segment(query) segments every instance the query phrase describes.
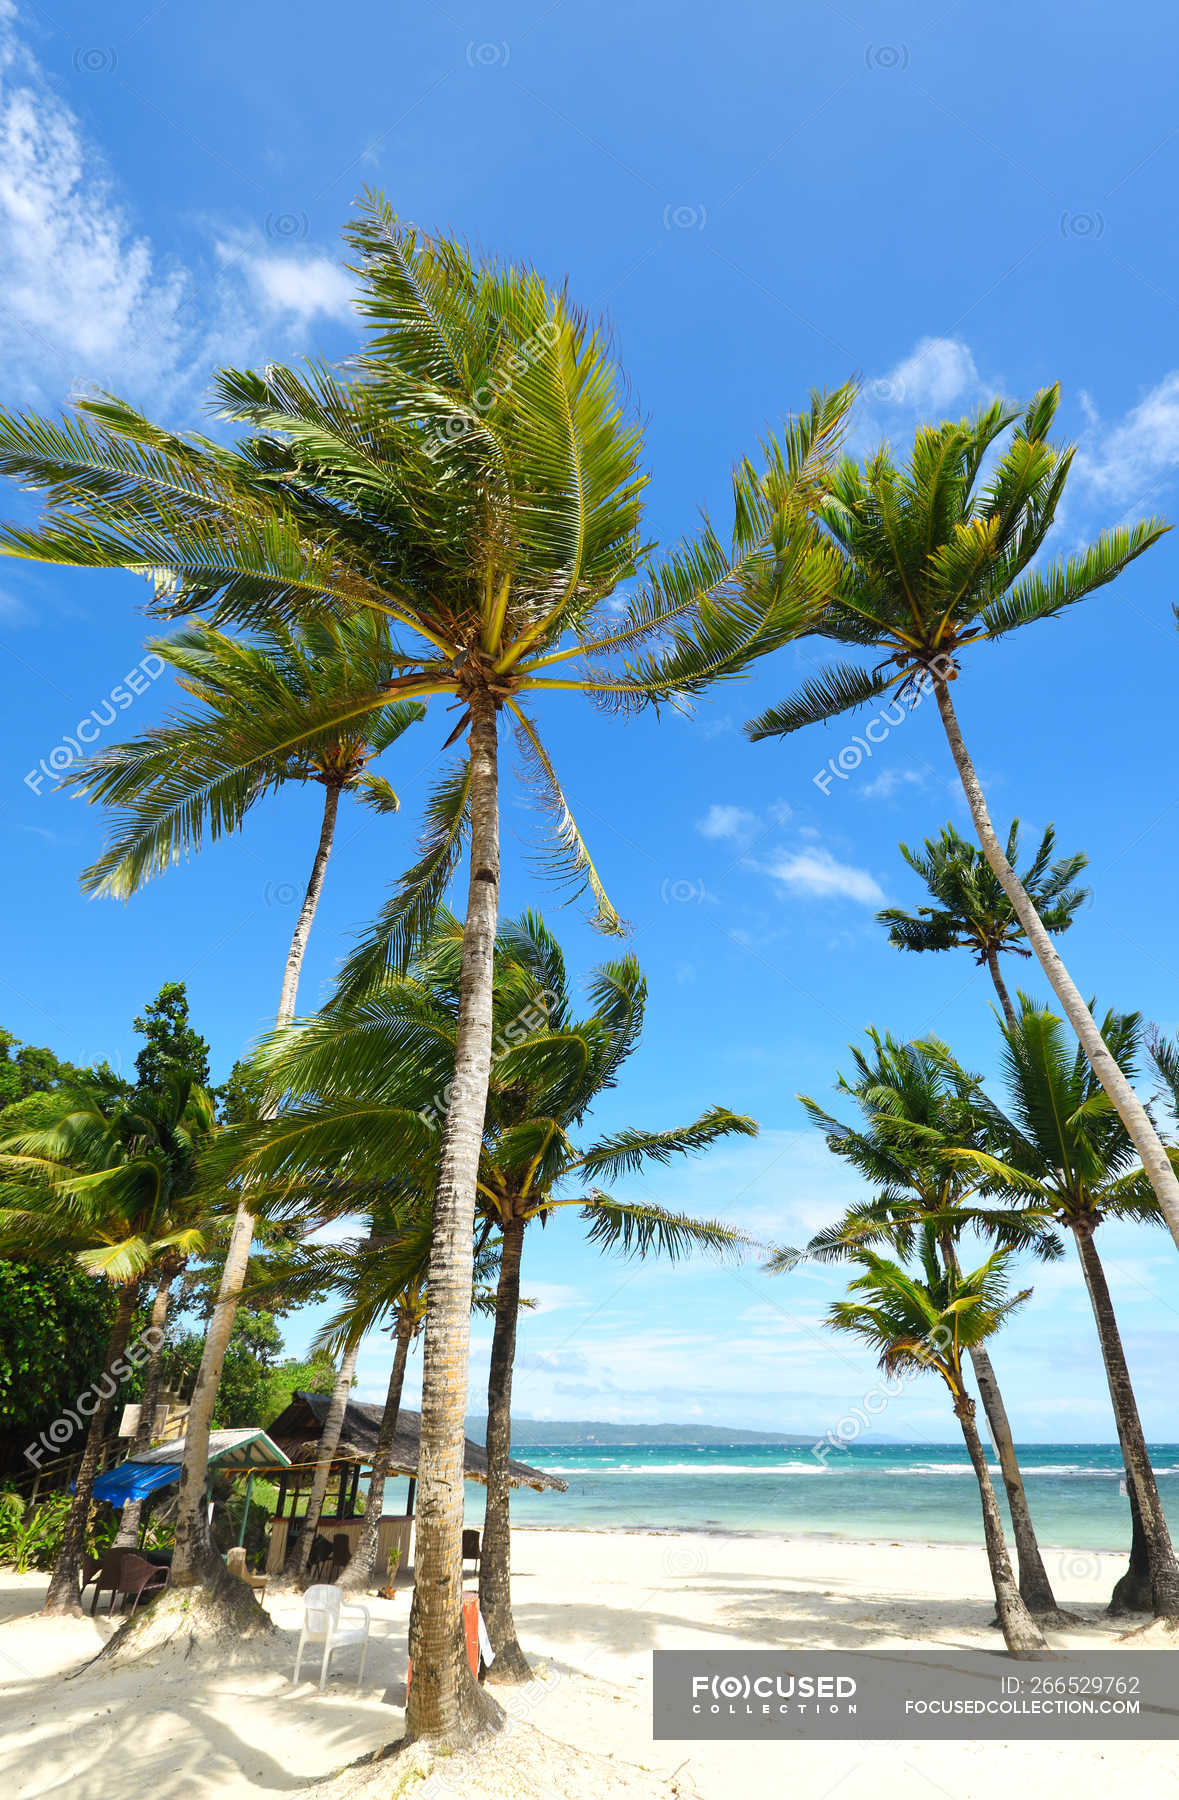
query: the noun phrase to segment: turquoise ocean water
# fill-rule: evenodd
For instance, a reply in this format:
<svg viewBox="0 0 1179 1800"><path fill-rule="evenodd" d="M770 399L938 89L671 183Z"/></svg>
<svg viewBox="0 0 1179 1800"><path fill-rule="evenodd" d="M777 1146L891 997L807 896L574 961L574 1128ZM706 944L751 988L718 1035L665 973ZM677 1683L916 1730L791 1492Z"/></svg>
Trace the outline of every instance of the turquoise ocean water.
<svg viewBox="0 0 1179 1800"><path fill-rule="evenodd" d="M818 1462L807 1446L703 1446L518 1449L517 1455L569 1482L566 1494L513 1490L512 1516L520 1525L641 1530L701 1530L976 1543L981 1527L976 1484L963 1445L855 1445ZM1117 1446L1033 1445L1019 1451L1037 1532L1045 1545L1117 1550L1129 1547L1129 1521ZM1179 1444L1151 1447L1161 1494L1174 1527L1179 1527ZM482 1493L468 1497L469 1524L478 1524ZM993 1468L994 1483L1006 1511L998 1468Z"/></svg>

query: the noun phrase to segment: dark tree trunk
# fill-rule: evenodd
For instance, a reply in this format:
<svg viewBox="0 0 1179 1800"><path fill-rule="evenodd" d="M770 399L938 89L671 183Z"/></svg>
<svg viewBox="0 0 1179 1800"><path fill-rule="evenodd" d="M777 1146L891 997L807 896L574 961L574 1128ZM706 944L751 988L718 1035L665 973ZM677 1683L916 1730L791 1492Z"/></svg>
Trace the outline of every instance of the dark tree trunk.
<svg viewBox="0 0 1179 1800"><path fill-rule="evenodd" d="M161 1377L163 1340L173 1282L180 1271L173 1267L161 1276L154 1297L150 1324L152 1338L145 1370L139 1420L129 1453L131 1459L141 1456L150 1447L154 1429ZM123 1508L118 1532L114 1541L116 1547L133 1547L137 1544L143 1501L129 1501Z"/></svg>
<svg viewBox="0 0 1179 1800"><path fill-rule="evenodd" d="M1153 1609L1153 1587L1151 1579L1149 1550L1134 1487L1127 1476L1127 1489L1131 1516L1132 1534L1129 1564L1126 1572L1115 1585L1108 1610L1111 1615L1117 1616L1129 1613L1151 1613Z"/></svg>
<svg viewBox="0 0 1179 1800"><path fill-rule="evenodd" d="M118 1365L127 1342L139 1292L138 1281L122 1286L106 1348L102 1375L96 1384L98 1399L90 1418L84 1449L75 1480L74 1492L66 1518L61 1545L53 1567L43 1611L47 1613L72 1612L80 1607L81 1562L85 1549L87 1527L101 1444L122 1374ZM89 1399L89 1392L80 1398Z"/></svg>
<svg viewBox="0 0 1179 1800"><path fill-rule="evenodd" d="M993 945L988 945L986 952L987 965L1006 1021L1009 1027L1014 1028L1017 1024L1017 1017L1009 994L1001 973L998 955Z"/></svg>
<svg viewBox="0 0 1179 1800"><path fill-rule="evenodd" d="M1129 1488L1135 1496L1149 1566L1154 1614L1160 1617L1179 1617L1179 1571L1146 1442L1104 1270L1088 1225L1074 1224L1073 1229L1097 1327Z"/></svg>
<svg viewBox="0 0 1179 1800"><path fill-rule="evenodd" d="M486 1441L488 1465L484 1528L480 1547L479 1602L495 1658L487 1679L506 1684L530 1681L532 1672L517 1639L511 1603L509 1462L511 1445L511 1399L520 1289L520 1274L526 1220L514 1213L505 1221L489 1372Z"/></svg>
<svg viewBox="0 0 1179 1800"><path fill-rule="evenodd" d="M376 1575L375 1567L390 1453L396 1434L407 1358L414 1330L413 1322L407 1319L398 1326L396 1348L380 1425L361 1529L348 1564L338 1580L338 1585L346 1591L364 1591L371 1585Z"/></svg>
<svg viewBox="0 0 1179 1800"><path fill-rule="evenodd" d="M306 1512L294 1544L287 1556L283 1571L284 1579L297 1581L306 1571L312 1543L318 1530L332 1465L338 1448L349 1395L353 1381L360 1343L358 1338L343 1354L323 1424Z"/></svg>
<svg viewBox="0 0 1179 1800"><path fill-rule="evenodd" d="M1001 1516L982 1445L975 1423L973 1401L964 1396L955 1400L955 1409L977 1479L981 1501L986 1548L1000 1625L1008 1651L1016 1659L1031 1660L1048 1655L1048 1646L1038 1626L1024 1603L1015 1582L1003 1534Z"/></svg>
<svg viewBox="0 0 1179 1800"><path fill-rule="evenodd" d="M999 1460L1010 1511L1019 1567L1019 1590L1028 1608L1035 1614L1057 1615L1059 1611L1038 1544L1006 1409L986 1347L979 1345L969 1351L990 1433Z"/></svg>
<svg viewBox="0 0 1179 1800"><path fill-rule="evenodd" d="M454 1075L444 1128L435 1197L425 1328L414 1589L409 1638L413 1670L406 1711L406 1738L427 1739L447 1750L460 1749L482 1730L502 1722L502 1710L474 1680L466 1655L463 1630L461 1538L464 1506L464 1451L473 1270L476 1186L491 1066L493 1022L493 960L498 916L499 844L496 704L482 687L471 694L470 876L463 939Z"/></svg>

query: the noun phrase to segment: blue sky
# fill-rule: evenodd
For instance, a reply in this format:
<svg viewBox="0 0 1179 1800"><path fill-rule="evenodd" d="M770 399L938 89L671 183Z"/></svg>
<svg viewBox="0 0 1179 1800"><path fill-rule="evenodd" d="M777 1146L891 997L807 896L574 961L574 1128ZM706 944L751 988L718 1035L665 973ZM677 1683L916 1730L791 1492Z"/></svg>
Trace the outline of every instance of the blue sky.
<svg viewBox="0 0 1179 1800"><path fill-rule="evenodd" d="M1127 32L1096 5L993 6L705 5L356 5L335 16L302 1L16 5L0 0L1 373L4 402L54 409L87 384L119 390L177 426L203 427L202 392L211 366L345 353L356 343L338 237L358 190L379 185L402 215L538 266L609 320L647 426L651 534L673 542L704 503L722 515L729 465L812 386L862 376L856 444L1060 378L1062 427L1081 447L1056 541L1066 551L1106 524L1179 504L1179 254L1171 222L1179 161L1166 12L1149 6ZM653 1181L645 1191L798 1242L855 1191L801 1116L796 1091L827 1098L846 1046L869 1022L905 1035L935 1029L974 1067L992 1066L996 1036L988 989L967 958L901 958L872 920L878 906L920 899L895 846L967 819L932 709L918 710L843 781L813 780L858 729L848 721L780 744L748 745L741 721L797 684L812 658L801 645L685 718L614 727L574 700L545 721L579 817L652 985L648 1034L600 1122L671 1125L717 1100L756 1115L762 1136ZM287 939L315 841L314 796L282 795L245 832L123 905L82 901L75 877L101 843L102 822L40 771L142 658L144 589L132 578L0 567L0 639L7 670L0 819L9 852L0 1020L75 1059L134 1056L129 1020L165 979L184 979L220 1075L273 1014ZM1179 1010L1174 933L1174 539L1082 610L979 658L957 688L961 718L998 818L1057 824L1061 847L1088 851L1094 900L1064 944L1083 988L1174 1030ZM537 1416L684 1419L822 1433L874 1384L870 1362L819 1328L836 1276L625 1266L589 1251L572 1216L529 1245L524 1285L541 1303L522 1325L518 1409ZM1018 1435L1053 1440L1110 1438L1109 1411L1078 1269L1070 1262L1036 1276L1036 1299L995 1350ZM435 723L404 738L385 765L405 808L392 822L348 810L306 967L303 1006L323 992L342 948L413 854L417 808L446 732ZM1148 1432L1175 1440L1176 1255L1165 1235L1103 1233ZM537 829L517 786L506 798L505 906L541 902L582 969L610 950L538 883L524 855ZM926 1442L953 1436L938 1392L916 1385L891 1406L880 1429ZM169 705L168 683L138 676L110 734L139 732ZM382 1392L388 1352L378 1339L361 1364L364 1397ZM485 1377L487 1331L475 1329L472 1406Z"/></svg>

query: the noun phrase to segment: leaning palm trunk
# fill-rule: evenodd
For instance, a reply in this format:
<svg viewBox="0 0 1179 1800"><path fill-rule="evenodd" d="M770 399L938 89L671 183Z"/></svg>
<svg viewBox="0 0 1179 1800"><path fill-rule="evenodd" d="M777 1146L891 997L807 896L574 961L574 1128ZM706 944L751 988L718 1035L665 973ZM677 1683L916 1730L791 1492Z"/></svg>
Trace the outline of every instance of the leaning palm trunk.
<svg viewBox="0 0 1179 1800"><path fill-rule="evenodd" d="M292 937L284 972L277 1022L279 1028L289 1023L294 1016L302 964L311 929L322 892L334 838L341 790L338 782L326 782L320 836L308 884Z"/></svg>
<svg viewBox="0 0 1179 1800"><path fill-rule="evenodd" d="M376 1574L375 1567L389 1461L398 1426L402 1390L409 1349L414 1329L412 1321L406 1320L398 1325L395 1353L375 1449L361 1529L348 1564L336 1582L345 1591L362 1591L369 1587Z"/></svg>
<svg viewBox="0 0 1179 1800"><path fill-rule="evenodd" d="M208 1471L208 1443L226 1351L247 1272L255 1219L244 1199L237 1207L217 1298L189 1408L179 1497L172 1581L174 1585L214 1579L222 1568L210 1538L205 1500ZM303 957L323 885L334 832L339 790L332 785L326 789L323 821L315 858L286 962L276 1023L279 1028L289 1025L294 1016Z"/></svg>
<svg viewBox="0 0 1179 1800"><path fill-rule="evenodd" d="M161 1377L163 1341L172 1285L178 1271L172 1266L160 1277L153 1303L150 1323L151 1339L148 1358L144 1371L144 1385L140 1405L139 1421L132 1441L129 1455L131 1460L141 1456L152 1444ZM143 1501L128 1501L123 1508L118 1532L114 1541L115 1547L133 1547L137 1544Z"/></svg>
<svg viewBox="0 0 1179 1800"><path fill-rule="evenodd" d="M486 1433L487 1479L484 1529L480 1547L479 1602L495 1657L488 1677L508 1684L531 1680L531 1671L517 1638L511 1603L509 1462L511 1446L511 1398L520 1290L520 1272L525 1220L514 1212L504 1223L495 1319L490 1359Z"/></svg>
<svg viewBox="0 0 1179 1800"><path fill-rule="evenodd" d="M991 945L986 952L987 965L1006 1021L1009 1027L1014 1029L1017 1023L1017 1017L1007 988L1001 973L997 951Z"/></svg>
<svg viewBox="0 0 1179 1800"><path fill-rule="evenodd" d="M1135 1497L1149 1565L1154 1615L1179 1618L1179 1571L1146 1442L1104 1270L1090 1231L1079 1225L1073 1228L1094 1314L1129 1487Z"/></svg>
<svg viewBox="0 0 1179 1800"><path fill-rule="evenodd" d="M54 1563L43 1611L47 1613L73 1612L80 1606L80 1573L93 1488L104 1430L117 1389L115 1366L126 1345L139 1291L139 1282L133 1281L122 1286L106 1348L103 1373L98 1384L99 1402L91 1416L83 1453L75 1479L74 1492L65 1523L61 1545Z"/></svg>
<svg viewBox="0 0 1179 1800"><path fill-rule="evenodd" d="M473 1273L474 1206L492 1051L493 960L498 914L499 854L496 704L491 695L481 687L471 695L470 874L462 955L453 1083L446 1116L434 1204L425 1329L414 1594L408 1643L414 1671L405 1714L408 1739L429 1739L454 1749L503 1716L496 1704L475 1684L463 1641L461 1537L464 1501L464 1436Z"/></svg>
<svg viewBox="0 0 1179 1800"><path fill-rule="evenodd" d="M1174 1240L1179 1247L1179 1181L1149 1116L1111 1052L1024 888L1007 859L995 833L981 786L964 742L945 678L935 673L934 684L940 715L984 856L1002 886L1092 1068L1134 1144Z"/></svg>
<svg viewBox="0 0 1179 1800"><path fill-rule="evenodd" d="M1026 1605L1034 1614L1053 1615L1059 1611L1038 1544L1006 1409L990 1359L984 1345L970 1347L970 1356L990 1433L999 1461L1009 1506L1019 1568L1019 1591Z"/></svg>
<svg viewBox="0 0 1179 1800"><path fill-rule="evenodd" d="M313 1541L318 1529L332 1464L339 1443L349 1395L352 1387L360 1345L359 1337L345 1349L326 1413L317 1451L317 1458L307 1507L300 1531L284 1566L284 1578L296 1581L306 1571Z"/></svg>
<svg viewBox="0 0 1179 1800"><path fill-rule="evenodd" d="M1004 1537L998 1503L974 1418L974 1403L967 1395L955 1399L955 1408L977 1480L981 1501L986 1548L994 1590L999 1621L1009 1654L1019 1659L1030 1660L1048 1654L1048 1645L1024 1602L1015 1581Z"/></svg>

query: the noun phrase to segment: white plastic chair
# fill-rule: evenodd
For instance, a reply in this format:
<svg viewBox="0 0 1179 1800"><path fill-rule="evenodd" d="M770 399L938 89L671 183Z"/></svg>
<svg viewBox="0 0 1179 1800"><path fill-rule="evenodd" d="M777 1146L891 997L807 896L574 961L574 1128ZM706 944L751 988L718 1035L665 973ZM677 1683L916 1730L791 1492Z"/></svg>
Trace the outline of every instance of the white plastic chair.
<svg viewBox="0 0 1179 1800"><path fill-rule="evenodd" d="M323 1584L309 1587L304 1594L305 1609L294 1674L294 1682L298 1684L305 1643L323 1643L323 1656L319 1686L321 1693L325 1687L331 1656L336 1649L358 1644L362 1647L357 1679L358 1685L362 1683L371 1620L368 1607L361 1605L345 1605L342 1590L332 1585ZM363 1623L348 1623L350 1615L362 1618Z"/></svg>

